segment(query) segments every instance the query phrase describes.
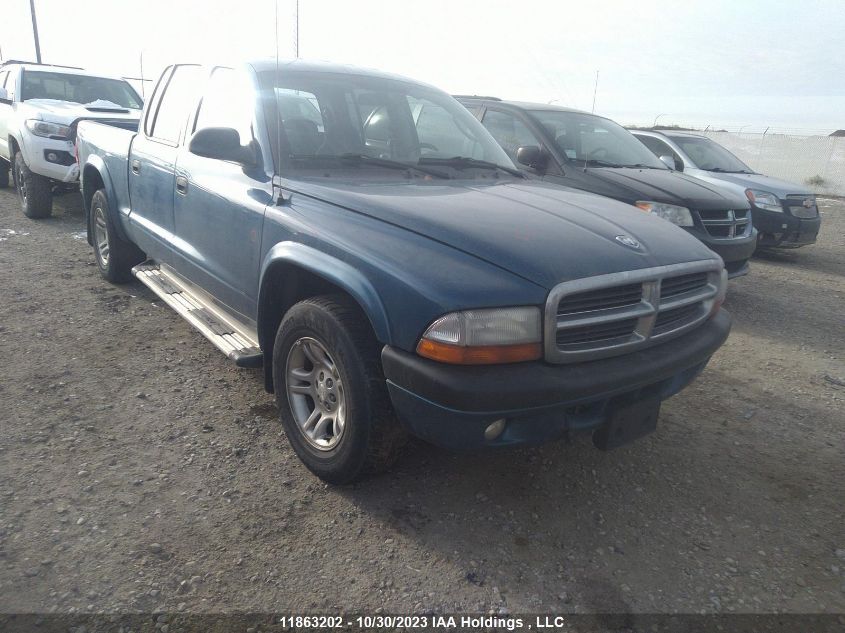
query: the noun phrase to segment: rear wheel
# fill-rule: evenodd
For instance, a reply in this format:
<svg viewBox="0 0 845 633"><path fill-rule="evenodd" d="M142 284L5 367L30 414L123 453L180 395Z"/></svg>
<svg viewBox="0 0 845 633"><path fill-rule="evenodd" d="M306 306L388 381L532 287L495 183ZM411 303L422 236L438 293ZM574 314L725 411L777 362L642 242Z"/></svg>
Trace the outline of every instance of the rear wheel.
<svg viewBox="0 0 845 633"><path fill-rule="evenodd" d="M5 188L9 186L10 176L10 163L4 159L0 158L0 188Z"/></svg>
<svg viewBox="0 0 845 633"><path fill-rule="evenodd" d="M131 268L144 260L144 254L132 243L122 239L117 233L111 216L105 191L101 189L94 193L91 203L90 218L90 231L92 238L95 257L100 273L104 278L113 283L126 283L132 279Z"/></svg>
<svg viewBox="0 0 845 633"><path fill-rule="evenodd" d="M33 219L39 219L49 217L52 213L52 187L49 179L31 171L24 160L22 153L18 151L15 156L14 165L15 184L20 198L24 215Z"/></svg>
<svg viewBox="0 0 845 633"><path fill-rule="evenodd" d="M393 414L379 362L379 347L366 318L356 304L342 294L307 299L293 306L284 317L276 336L273 358L273 380L281 421L292 447L307 467L321 479L334 484L348 483L368 474L384 471L394 462L406 440L406 435Z"/></svg>

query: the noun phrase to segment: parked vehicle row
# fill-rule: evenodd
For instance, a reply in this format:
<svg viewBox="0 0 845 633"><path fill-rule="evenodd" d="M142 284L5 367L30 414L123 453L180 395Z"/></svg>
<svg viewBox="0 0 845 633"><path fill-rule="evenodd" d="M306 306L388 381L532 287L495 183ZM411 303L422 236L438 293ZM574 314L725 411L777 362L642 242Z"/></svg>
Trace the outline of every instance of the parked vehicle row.
<svg viewBox="0 0 845 633"><path fill-rule="evenodd" d="M692 382L728 336L731 318L722 307L729 277L745 274L757 239L751 216L753 197L671 169L627 130L607 119L569 109L475 97L454 98L436 88L401 77L347 67L298 61L207 67L183 63L166 68L142 112L125 106L125 118L77 116L72 121L88 239L103 277L118 284L136 277L239 366L263 368L265 388L275 395L286 436L305 465L324 480L340 484L389 467L410 435L456 450L537 443L588 431L601 450L623 445L655 430L662 402ZM27 183L20 179L18 188L26 205Z"/></svg>
<svg viewBox="0 0 845 633"><path fill-rule="evenodd" d="M0 65L0 187L8 187L10 168L21 199L23 212L30 218L43 218L51 215L53 194L78 190L79 170L74 150L75 130L79 121L96 119L131 128L137 127L142 101L128 82L94 75L77 68L9 61Z"/></svg>
<svg viewBox="0 0 845 633"><path fill-rule="evenodd" d="M730 278L746 274L749 269L748 261L756 247L757 232L752 225L749 203L744 194L712 185L670 169L653 155L627 130L609 119L588 113L552 105L504 101L496 98L462 97L461 102L468 107L506 150L511 158L529 173L544 180L616 199L658 216L685 229L722 257Z"/></svg>

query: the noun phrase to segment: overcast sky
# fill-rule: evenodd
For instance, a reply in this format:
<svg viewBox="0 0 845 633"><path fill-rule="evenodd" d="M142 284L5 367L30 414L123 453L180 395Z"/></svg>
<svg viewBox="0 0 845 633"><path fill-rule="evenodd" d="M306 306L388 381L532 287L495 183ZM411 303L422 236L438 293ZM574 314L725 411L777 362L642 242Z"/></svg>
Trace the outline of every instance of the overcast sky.
<svg viewBox="0 0 845 633"><path fill-rule="evenodd" d="M651 124L659 114L659 122L761 131L765 128L827 132L845 126L845 2L841 0L776 1L772 0L589 1L537 0L531 2L446 0L300 0L300 56L382 69L426 81L453 93L489 94L505 98L548 102L591 110L597 69L599 73L595 110L624 124ZM274 0L73 0L35 0L43 61L79 66L113 75L137 75L142 51L145 75L156 77L163 66L174 61L216 61L274 55ZM35 59L28 0L3 0L0 42L3 58ZM278 0L279 51L282 58L294 57L294 0Z"/></svg>

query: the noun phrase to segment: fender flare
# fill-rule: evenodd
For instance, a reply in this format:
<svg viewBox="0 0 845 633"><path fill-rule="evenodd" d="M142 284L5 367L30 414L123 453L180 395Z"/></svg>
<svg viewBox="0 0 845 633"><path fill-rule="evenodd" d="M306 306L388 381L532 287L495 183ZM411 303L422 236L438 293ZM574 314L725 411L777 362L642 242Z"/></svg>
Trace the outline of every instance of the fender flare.
<svg viewBox="0 0 845 633"><path fill-rule="evenodd" d="M86 174L93 170L98 174L103 183L109 205L109 212L114 227L122 240L129 241L122 224L119 220L114 188L107 166L101 157L95 154L90 154L87 159L85 164L80 171L80 188L83 198L85 213L86 230L88 234L89 243L91 243L90 210L90 200L96 190L90 191L91 184L86 185Z"/></svg>
<svg viewBox="0 0 845 633"><path fill-rule="evenodd" d="M263 311L268 303L265 294L270 284L265 283L267 276L274 267L280 265L288 265L303 269L337 286L349 294L363 310L370 322L377 340L390 345L391 337L387 313L378 292L368 278L359 270L347 263L316 249L297 242L285 241L276 244L269 250L262 263L258 307L258 323L263 322L264 316ZM263 349L265 343L261 341Z"/></svg>

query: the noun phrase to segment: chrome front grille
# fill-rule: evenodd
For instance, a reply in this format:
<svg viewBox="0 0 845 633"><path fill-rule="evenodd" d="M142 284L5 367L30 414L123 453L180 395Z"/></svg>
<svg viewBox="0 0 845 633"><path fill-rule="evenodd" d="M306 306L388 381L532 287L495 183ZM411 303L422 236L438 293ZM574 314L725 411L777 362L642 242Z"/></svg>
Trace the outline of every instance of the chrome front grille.
<svg viewBox="0 0 845 633"><path fill-rule="evenodd" d="M723 299L727 277L719 260L701 261L598 276L561 283L550 292L546 307L545 332L545 357L548 362L563 363L590 360L622 354L681 335L703 322L711 312L715 301Z"/></svg>
<svg viewBox="0 0 845 633"><path fill-rule="evenodd" d="M710 236L716 239L733 239L747 236L751 230L750 209L739 209L737 210L699 210L698 214L705 229Z"/></svg>
<svg viewBox="0 0 845 633"><path fill-rule="evenodd" d="M815 196L801 195L787 195L784 200L790 214L798 218L809 219L818 217L818 208L816 203Z"/></svg>

